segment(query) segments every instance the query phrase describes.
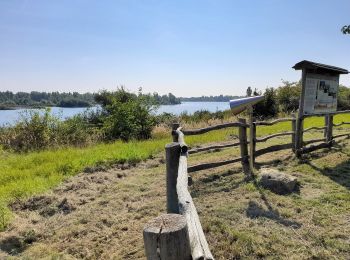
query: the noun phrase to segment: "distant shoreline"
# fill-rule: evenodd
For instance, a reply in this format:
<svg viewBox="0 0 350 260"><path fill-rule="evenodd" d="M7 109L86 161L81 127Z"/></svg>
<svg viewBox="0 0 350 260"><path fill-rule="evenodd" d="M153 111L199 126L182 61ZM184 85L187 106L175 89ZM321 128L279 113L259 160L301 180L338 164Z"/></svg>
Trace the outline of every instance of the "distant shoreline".
<svg viewBox="0 0 350 260"><path fill-rule="evenodd" d="M29 109L43 109L52 107L67 108L87 108L95 106L96 104L88 106L55 106L57 105L49 106L50 105L44 106L25 106L21 105L15 106L6 106L0 105L0 110L12 110Z"/></svg>

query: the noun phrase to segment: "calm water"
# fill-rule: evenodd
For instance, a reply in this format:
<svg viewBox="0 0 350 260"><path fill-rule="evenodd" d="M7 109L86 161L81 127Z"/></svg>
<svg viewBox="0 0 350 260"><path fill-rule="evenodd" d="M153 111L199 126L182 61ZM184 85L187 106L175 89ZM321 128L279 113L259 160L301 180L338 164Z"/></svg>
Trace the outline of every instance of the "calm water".
<svg viewBox="0 0 350 260"><path fill-rule="evenodd" d="M183 112L188 112L186 113L192 114L196 111L203 110L207 110L213 112L225 110L229 109L229 102L183 102L182 104L176 105L168 105L160 106L156 113L160 114L164 112L171 113L178 115ZM0 126L8 124L14 124L21 116L25 111L30 109L19 109L15 110L0 110ZM84 112L87 108L66 108L52 107L51 110L52 114L56 115L64 119L68 118L80 113ZM97 110L97 107L89 108L89 109L93 110Z"/></svg>

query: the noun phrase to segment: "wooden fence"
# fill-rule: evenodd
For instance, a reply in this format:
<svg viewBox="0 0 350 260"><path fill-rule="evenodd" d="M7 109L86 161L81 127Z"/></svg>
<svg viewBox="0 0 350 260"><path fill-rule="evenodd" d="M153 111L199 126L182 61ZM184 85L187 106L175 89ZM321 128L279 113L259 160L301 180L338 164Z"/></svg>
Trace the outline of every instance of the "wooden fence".
<svg viewBox="0 0 350 260"><path fill-rule="evenodd" d="M195 205L188 190L189 173L213 168L239 162L242 164L243 170L246 174L250 174L255 161L255 158L264 154L290 148L298 156L322 148L330 147L336 138L347 136L349 137L350 133L344 134L333 135L333 127L350 124L350 122L343 122L339 124L333 124L333 115L337 113L333 113L325 116L325 127L312 127L305 129L302 128L304 118L283 118L272 121L256 121L252 116L248 125L245 119L241 118L236 122L221 124L204 128L188 130L181 128L179 124L173 124L172 130L173 142L165 146L166 155L167 214L161 216L153 220L146 225L143 233L147 259L151 260L160 259L214 259L211 253L202 228ZM231 127L238 128L239 137L239 141L230 143L214 145L204 147L189 149L185 141L185 135L200 135L215 130L228 128ZM240 147L240 156L232 159L216 162L198 164L189 166L187 161L188 155L218 149L230 148L231 147ZM256 131L258 126L270 126L282 122L291 122L291 131L273 134L261 137L256 137ZM282 136L291 136L291 142L286 144L273 145L262 149L256 150L256 144L268 141L269 139ZM324 130L324 137L303 142L303 134L312 130ZM306 146L317 142L321 144ZM248 138L247 131L249 127L250 133ZM342 112L339 113L350 113L350 111ZM250 150L247 149L249 144Z"/></svg>

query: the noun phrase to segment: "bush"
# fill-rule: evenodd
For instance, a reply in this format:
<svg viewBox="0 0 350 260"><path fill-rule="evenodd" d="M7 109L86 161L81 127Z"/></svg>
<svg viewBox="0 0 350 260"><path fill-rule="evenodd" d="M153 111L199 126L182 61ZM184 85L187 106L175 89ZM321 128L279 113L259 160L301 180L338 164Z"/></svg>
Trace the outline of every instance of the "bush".
<svg viewBox="0 0 350 260"><path fill-rule="evenodd" d="M67 120L63 121L58 117L52 114L49 108L43 111L41 110L28 110L22 114L18 122L13 126L0 128L0 144L3 148L13 150L17 152L25 152L35 150L39 150L65 145L77 145L81 146L96 142L102 139L102 132L95 127L91 127L84 115L77 115Z"/></svg>
<svg viewBox="0 0 350 260"><path fill-rule="evenodd" d="M101 104L102 109L101 114L101 119L103 126L103 130L106 138L110 140L118 139L119 138L126 141L132 139L147 139L151 137L152 130L156 123L156 117L151 113L156 107L156 103L152 96L142 94L141 89L137 95L126 91L123 87L117 89L117 91L113 92L101 91L96 97L96 101Z"/></svg>
<svg viewBox="0 0 350 260"><path fill-rule="evenodd" d="M276 90L272 88L267 88L264 93L264 100L256 104L254 107L253 115L256 117L261 118L268 118L277 116L278 112L279 112L278 107L278 105L276 95Z"/></svg>

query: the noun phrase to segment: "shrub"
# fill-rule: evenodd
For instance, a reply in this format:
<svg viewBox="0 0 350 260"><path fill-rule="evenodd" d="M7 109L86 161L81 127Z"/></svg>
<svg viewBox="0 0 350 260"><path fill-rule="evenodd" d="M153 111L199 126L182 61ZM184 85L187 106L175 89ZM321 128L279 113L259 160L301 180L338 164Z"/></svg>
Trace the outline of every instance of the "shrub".
<svg viewBox="0 0 350 260"><path fill-rule="evenodd" d="M101 91L96 97L96 101L101 104L102 109L101 114L101 119L103 126L103 130L107 139L112 140L119 138L126 141L132 139L146 139L151 137L152 130L156 123L156 117L151 113L156 107L156 103L152 96L142 94L141 89L140 89L138 94L134 94L127 91L122 87L113 92Z"/></svg>
<svg viewBox="0 0 350 260"><path fill-rule="evenodd" d="M69 145L82 146L96 142L102 139L102 132L96 127L92 127L87 119L86 115L77 115L64 121L61 120L58 116L52 115L49 108L44 110L27 110L26 112L22 113L20 118L14 126L0 128L0 144L3 148L13 150L17 152L25 152L35 150L39 150L65 145Z"/></svg>
<svg viewBox="0 0 350 260"><path fill-rule="evenodd" d="M256 104L254 107L253 115L256 117L261 118L268 118L277 116L278 112L278 107L276 95L276 90L272 88L267 88L264 93L264 100Z"/></svg>

